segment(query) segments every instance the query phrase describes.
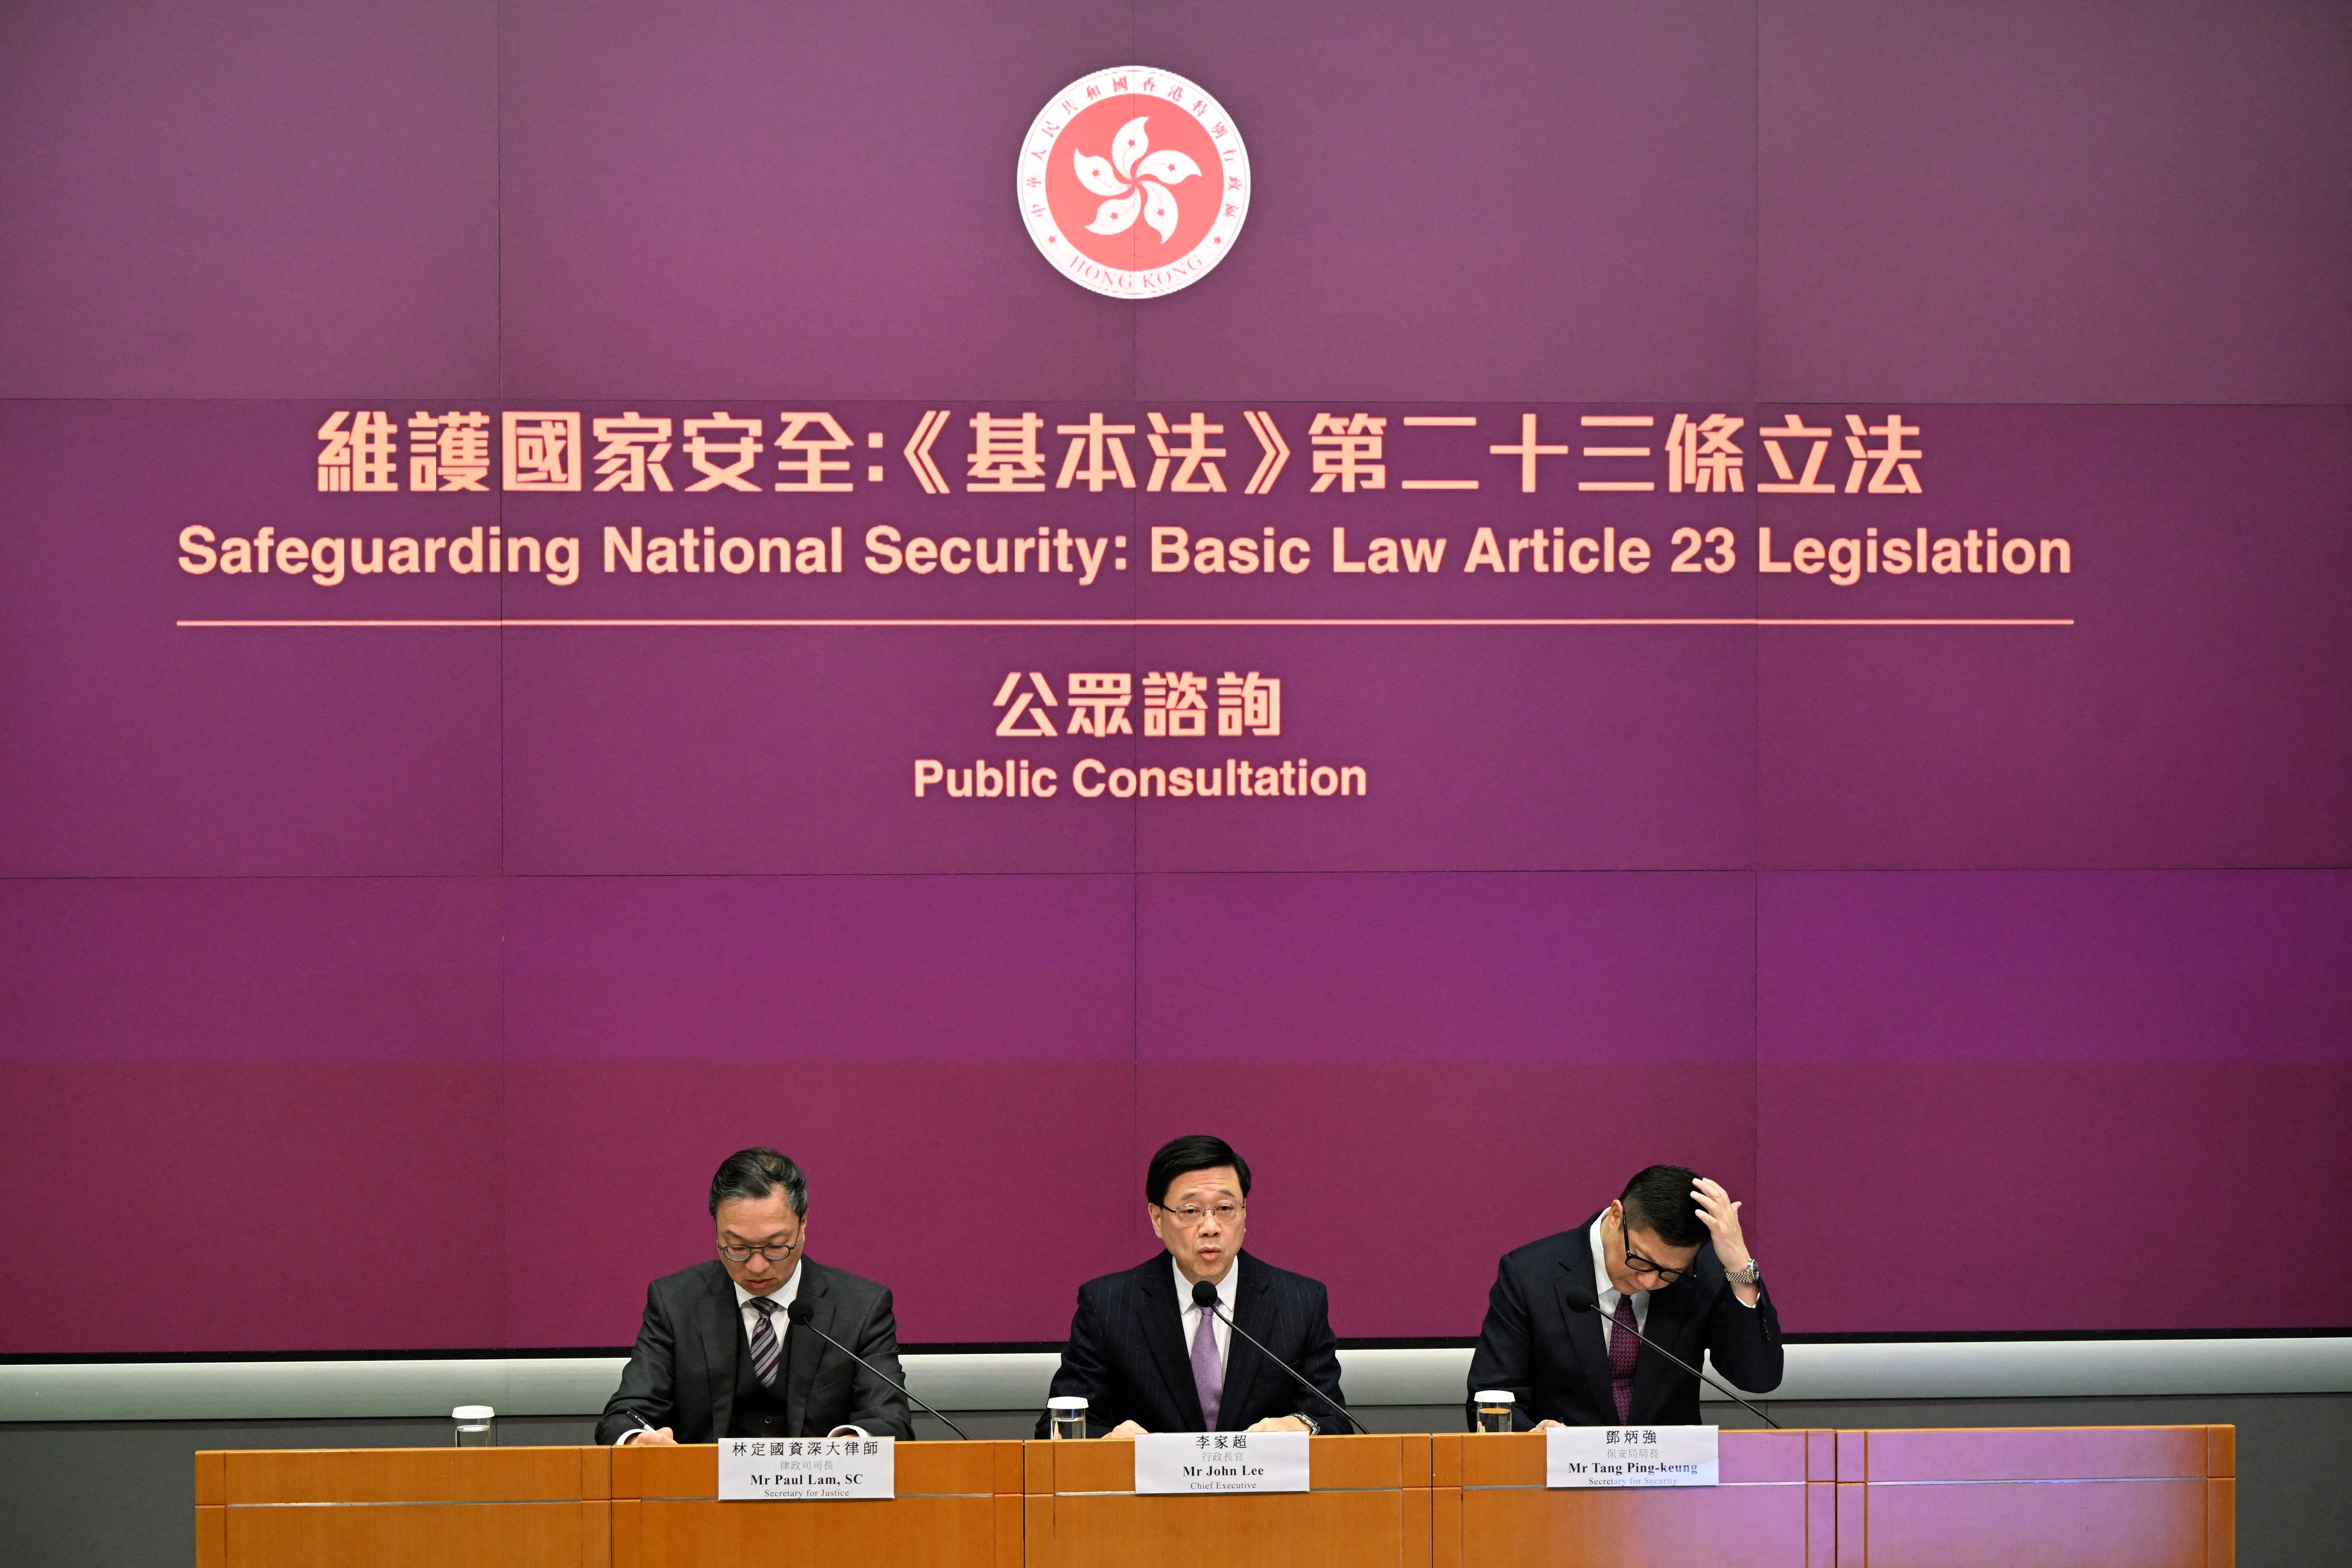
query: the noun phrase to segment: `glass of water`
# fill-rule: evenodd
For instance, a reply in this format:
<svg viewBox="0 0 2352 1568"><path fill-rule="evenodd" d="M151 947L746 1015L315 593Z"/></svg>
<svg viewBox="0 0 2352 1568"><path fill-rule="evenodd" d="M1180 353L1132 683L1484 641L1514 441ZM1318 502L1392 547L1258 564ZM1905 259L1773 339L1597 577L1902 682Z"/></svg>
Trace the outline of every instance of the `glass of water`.
<svg viewBox="0 0 2352 1568"><path fill-rule="evenodd" d="M475 1405L456 1406L451 1413L455 1426L455 1446L459 1447L490 1447L496 1444L493 1406Z"/></svg>
<svg viewBox="0 0 2352 1568"><path fill-rule="evenodd" d="M1516 1396L1509 1391L1487 1390L1477 1392L1474 1396L1476 1412L1476 1430L1481 1433L1509 1433L1512 1429Z"/></svg>
<svg viewBox="0 0 2352 1568"><path fill-rule="evenodd" d="M1087 1435L1087 1399L1078 1396L1057 1396L1049 1399L1047 1407L1050 1418L1049 1426L1051 1436L1055 1439L1084 1439Z"/></svg>

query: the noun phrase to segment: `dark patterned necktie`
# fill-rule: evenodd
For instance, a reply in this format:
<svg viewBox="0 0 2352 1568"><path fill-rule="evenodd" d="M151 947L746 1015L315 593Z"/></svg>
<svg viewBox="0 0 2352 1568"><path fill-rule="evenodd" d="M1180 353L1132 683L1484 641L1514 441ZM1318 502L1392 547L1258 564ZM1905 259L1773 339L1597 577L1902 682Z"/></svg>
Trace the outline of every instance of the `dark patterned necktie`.
<svg viewBox="0 0 2352 1568"><path fill-rule="evenodd" d="M748 1302L759 1314L751 1337L755 1373L761 1384L772 1388L780 1360L780 1343L772 1325L771 1318L778 1304L766 1297L752 1297Z"/></svg>
<svg viewBox="0 0 2352 1568"><path fill-rule="evenodd" d="M1639 1350L1633 1305L1629 1295L1621 1295L1612 1318L1614 1327L1609 1348L1611 1385L1620 1424L1630 1421L1633 1375Z"/></svg>

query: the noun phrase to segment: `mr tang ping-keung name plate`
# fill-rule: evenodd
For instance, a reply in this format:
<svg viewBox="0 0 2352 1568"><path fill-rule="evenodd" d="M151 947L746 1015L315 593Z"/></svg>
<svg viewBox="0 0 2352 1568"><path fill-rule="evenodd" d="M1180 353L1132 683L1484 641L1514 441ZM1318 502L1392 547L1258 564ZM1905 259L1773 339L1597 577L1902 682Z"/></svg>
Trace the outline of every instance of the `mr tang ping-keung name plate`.
<svg viewBox="0 0 2352 1568"><path fill-rule="evenodd" d="M1547 1433L1547 1486L1550 1488L1625 1488L1717 1486L1718 1479L1718 1427L1711 1426L1672 1426L1650 1427L1620 1426L1553 1428Z"/></svg>
<svg viewBox="0 0 2352 1568"><path fill-rule="evenodd" d="M1139 1493L1222 1494L1260 1492L1302 1492L1309 1489L1308 1435L1304 1433L1151 1434L1135 1438L1135 1490Z"/></svg>

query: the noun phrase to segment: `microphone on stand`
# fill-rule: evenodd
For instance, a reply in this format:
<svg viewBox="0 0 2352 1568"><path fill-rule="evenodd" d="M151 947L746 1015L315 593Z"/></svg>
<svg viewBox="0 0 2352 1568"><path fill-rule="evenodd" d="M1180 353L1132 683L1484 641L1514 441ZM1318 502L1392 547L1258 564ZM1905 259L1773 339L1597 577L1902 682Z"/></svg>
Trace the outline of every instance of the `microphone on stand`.
<svg viewBox="0 0 2352 1568"><path fill-rule="evenodd" d="M912 1394L904 1385L884 1373L853 1350L813 1323L813 1308L803 1301L795 1300L786 1307L786 1315L793 1325L806 1328L898 1392L911 1403L948 1425L959 1438L970 1441L969 1436L949 1417Z"/></svg>
<svg viewBox="0 0 2352 1568"><path fill-rule="evenodd" d="M1216 1287L1205 1279L1192 1285L1192 1299L1196 1307L1212 1313L1286 1373L1297 1382L1335 1410L1360 1434L1369 1430L1345 1407L1235 1323L1222 1309Z"/></svg>
<svg viewBox="0 0 2352 1568"><path fill-rule="evenodd" d="M1710 1384L1775 1429L1781 1429L1779 1423L1713 1375L1694 1367L1643 1335L1638 1329L1631 1329L1636 1340L1688 1373ZM1580 1313L1596 1312L1599 1307L1595 1292L1576 1285L1566 1291L1563 1301L1570 1310ZM1619 1330L1628 1329L1629 1325L1612 1321L1612 1327Z"/></svg>

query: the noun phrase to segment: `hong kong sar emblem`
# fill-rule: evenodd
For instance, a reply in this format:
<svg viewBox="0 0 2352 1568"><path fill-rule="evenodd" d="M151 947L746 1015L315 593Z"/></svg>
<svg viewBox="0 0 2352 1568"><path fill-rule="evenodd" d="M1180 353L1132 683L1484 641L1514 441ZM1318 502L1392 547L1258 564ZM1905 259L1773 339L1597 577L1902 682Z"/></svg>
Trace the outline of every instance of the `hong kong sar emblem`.
<svg viewBox="0 0 2352 1568"><path fill-rule="evenodd" d="M1065 275L1091 290L1116 298L1140 299L1168 295L1202 279L1229 254L1245 219L1250 194L1250 170L1243 139L1223 107L1192 81L1162 70L1127 66L1098 71L1076 80L1053 98L1035 119L1023 145L1017 175L1017 195L1029 233L1043 255Z"/></svg>

